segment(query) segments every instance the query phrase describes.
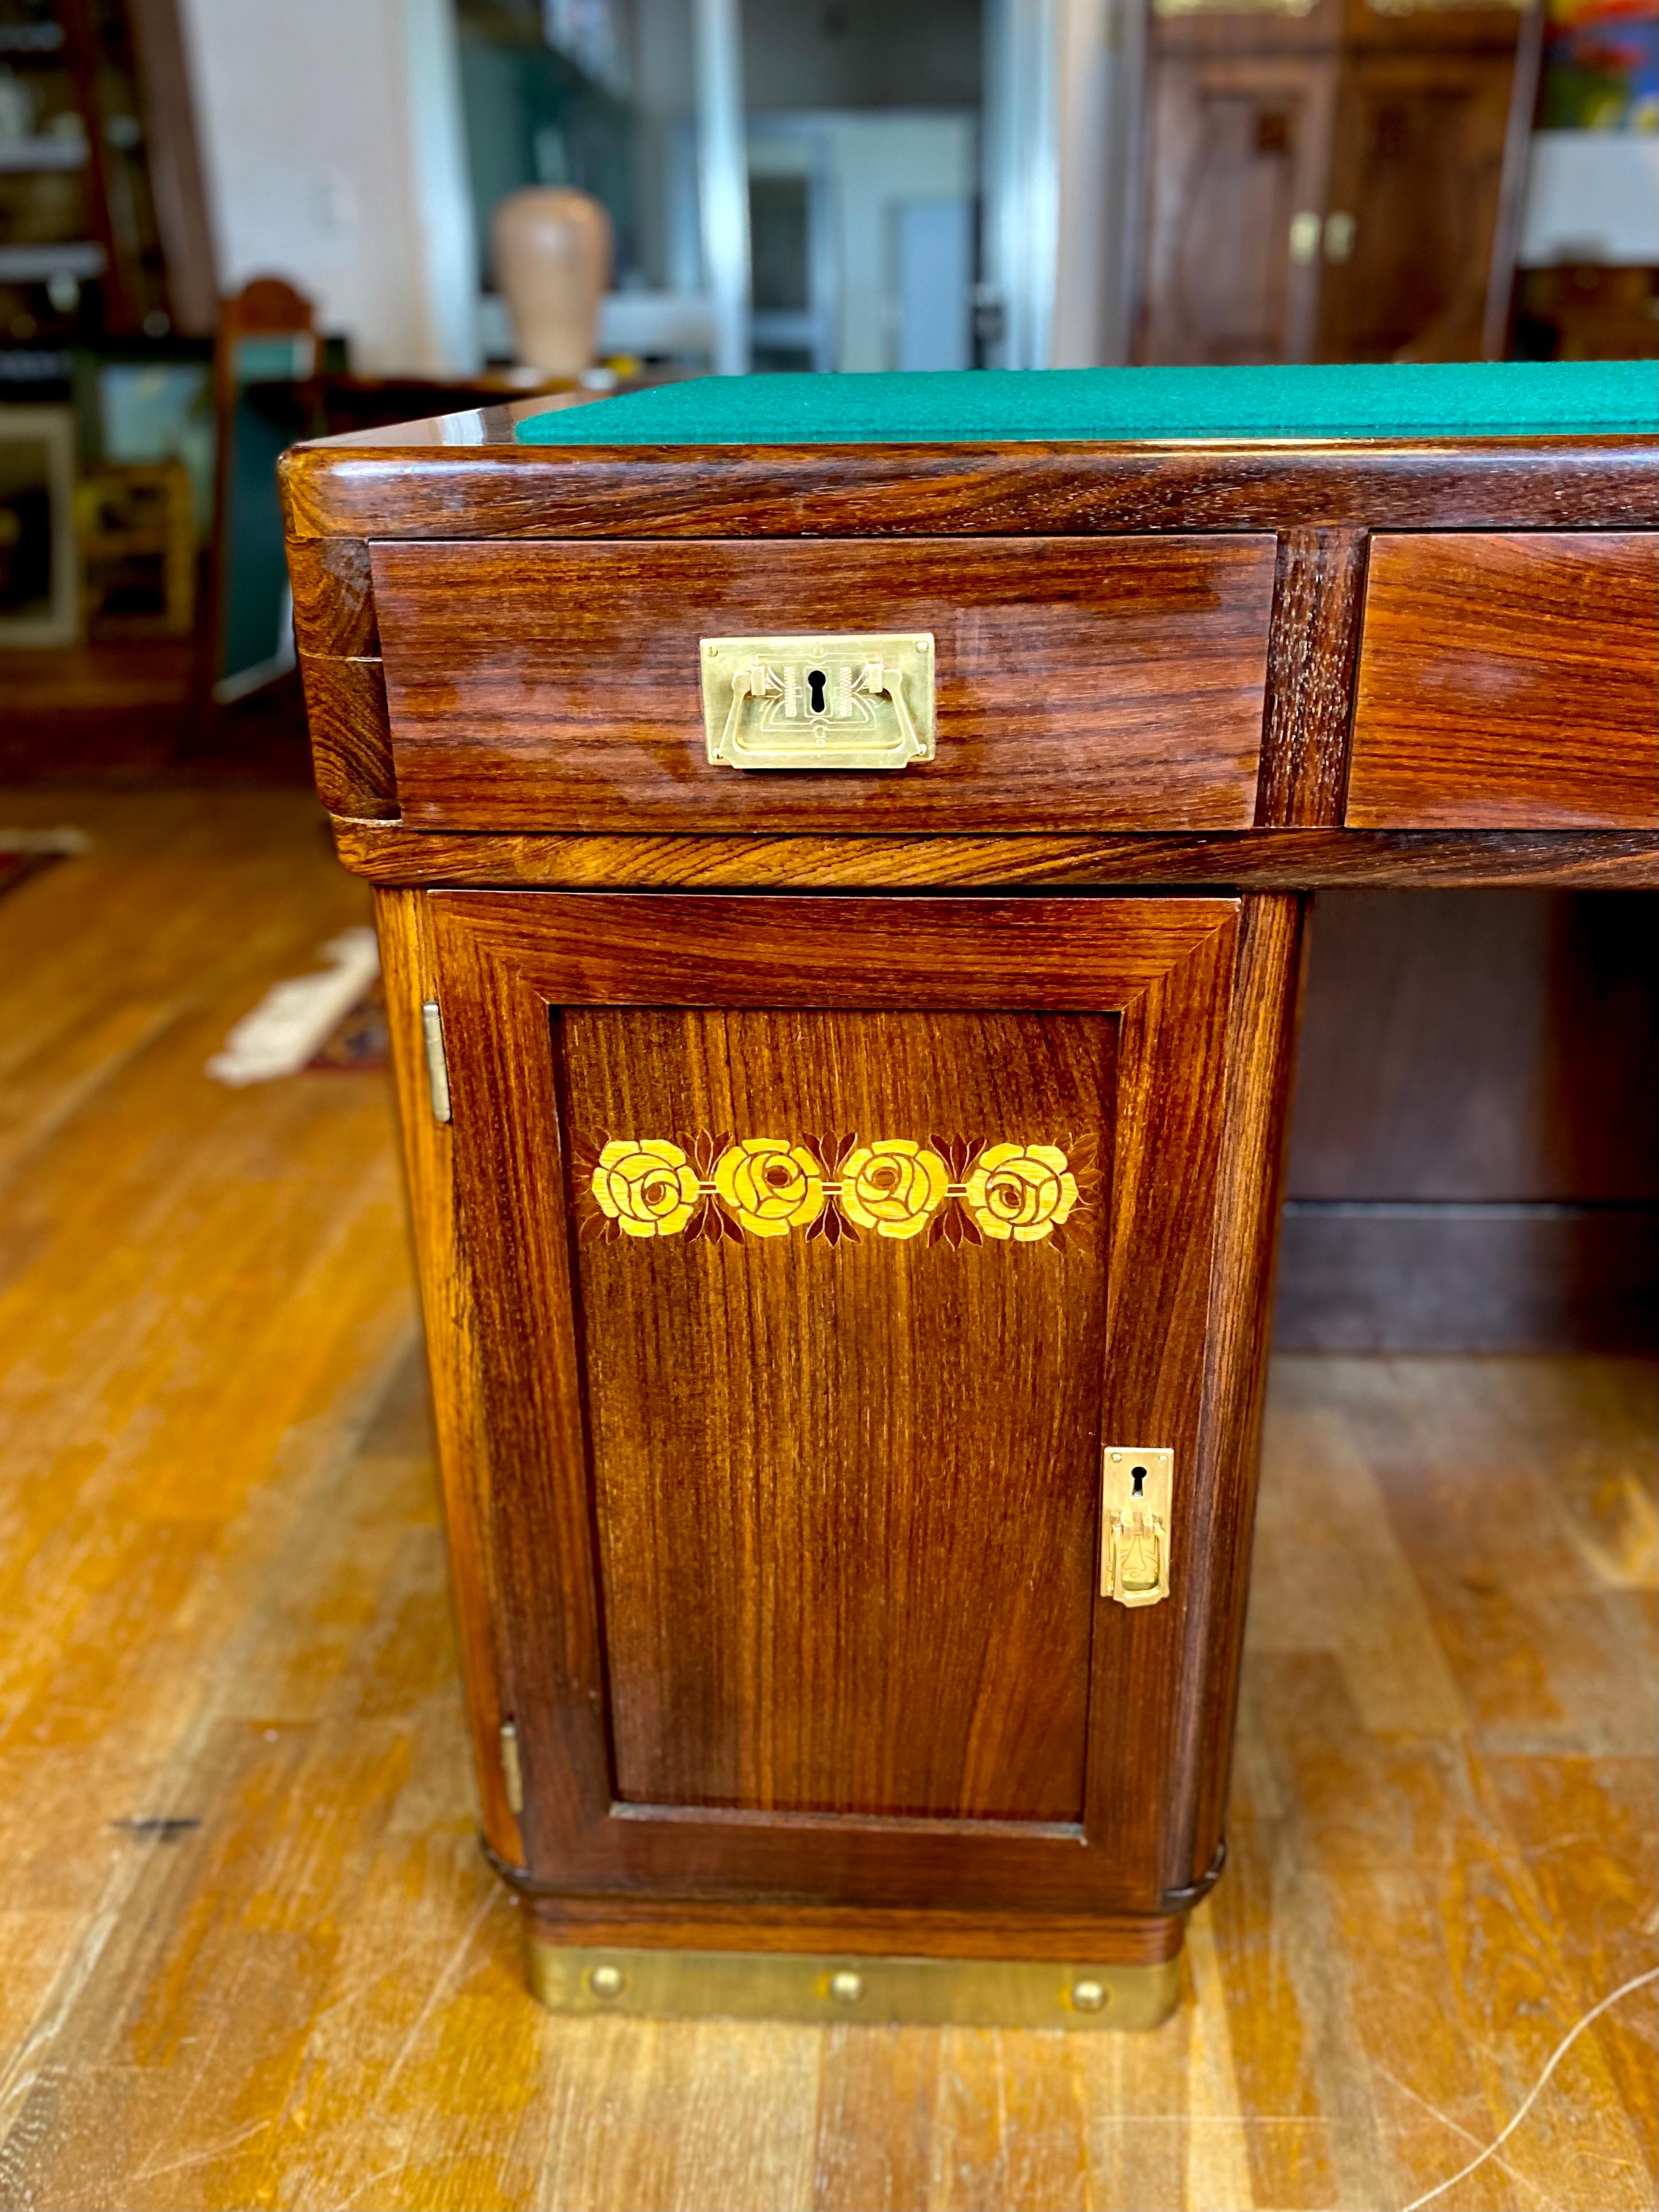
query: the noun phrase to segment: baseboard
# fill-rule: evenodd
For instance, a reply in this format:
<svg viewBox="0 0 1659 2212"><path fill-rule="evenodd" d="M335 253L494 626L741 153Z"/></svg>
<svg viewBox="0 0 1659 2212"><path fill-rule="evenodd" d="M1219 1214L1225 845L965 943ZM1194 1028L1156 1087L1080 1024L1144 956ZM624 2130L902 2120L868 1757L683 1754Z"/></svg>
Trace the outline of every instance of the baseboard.
<svg viewBox="0 0 1659 2212"><path fill-rule="evenodd" d="M1286 1203L1283 1223L1273 1343L1280 1350L1388 1352L1647 1350L1659 1341L1659 1206L1300 1200Z"/></svg>

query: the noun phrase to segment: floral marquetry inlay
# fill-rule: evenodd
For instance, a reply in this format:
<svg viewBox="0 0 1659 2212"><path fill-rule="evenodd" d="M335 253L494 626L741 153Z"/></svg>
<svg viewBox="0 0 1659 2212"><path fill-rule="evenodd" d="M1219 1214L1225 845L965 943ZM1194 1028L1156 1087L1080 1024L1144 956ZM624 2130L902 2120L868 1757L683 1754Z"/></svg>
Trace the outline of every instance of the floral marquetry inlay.
<svg viewBox="0 0 1659 2212"><path fill-rule="evenodd" d="M860 1231L897 1242L917 1237L956 1247L991 1242L1056 1245L1077 1208L1090 1202L1079 1182L1093 1166L1093 1139L1043 1141L945 1139L710 1135L702 1132L680 1139L602 1135L578 1155L578 1204L583 1237L776 1238L803 1229L808 1241L857 1241Z"/></svg>

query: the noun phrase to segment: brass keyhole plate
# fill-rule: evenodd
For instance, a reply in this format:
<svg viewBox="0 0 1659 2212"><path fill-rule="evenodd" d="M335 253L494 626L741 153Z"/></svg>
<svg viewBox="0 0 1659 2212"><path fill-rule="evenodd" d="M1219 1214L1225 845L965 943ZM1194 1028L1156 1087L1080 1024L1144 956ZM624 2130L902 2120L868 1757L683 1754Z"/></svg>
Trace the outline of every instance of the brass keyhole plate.
<svg viewBox="0 0 1659 2212"><path fill-rule="evenodd" d="M930 632L704 638L700 644L700 678L708 763L748 769L891 770L933 759L934 752L934 641Z"/></svg>

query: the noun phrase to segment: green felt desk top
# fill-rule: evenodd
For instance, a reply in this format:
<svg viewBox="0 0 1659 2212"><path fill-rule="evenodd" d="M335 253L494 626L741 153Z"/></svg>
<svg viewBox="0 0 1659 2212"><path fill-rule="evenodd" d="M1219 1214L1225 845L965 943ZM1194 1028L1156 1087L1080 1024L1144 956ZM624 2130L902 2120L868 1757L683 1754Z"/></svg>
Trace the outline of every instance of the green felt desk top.
<svg viewBox="0 0 1659 2212"><path fill-rule="evenodd" d="M1401 440L1659 433L1659 362L1206 368L1152 368L764 375L685 380L520 420L514 434L520 443L580 445L767 445L1207 440Z"/></svg>

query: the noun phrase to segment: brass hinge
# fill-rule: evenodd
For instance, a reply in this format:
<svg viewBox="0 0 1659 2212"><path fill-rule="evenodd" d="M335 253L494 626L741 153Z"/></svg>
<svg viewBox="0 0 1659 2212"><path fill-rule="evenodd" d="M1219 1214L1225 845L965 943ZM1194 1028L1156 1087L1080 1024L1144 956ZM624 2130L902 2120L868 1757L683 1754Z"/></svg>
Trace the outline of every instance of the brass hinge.
<svg viewBox="0 0 1659 2212"><path fill-rule="evenodd" d="M451 1097L441 1014L437 1001L423 1001L422 1008L423 1041L428 1070L431 1111L435 1121L447 1124L452 1121Z"/></svg>
<svg viewBox="0 0 1659 2212"><path fill-rule="evenodd" d="M516 1816L524 1810L524 1788L523 1768L518 1734L515 1724L509 1721L501 1723L499 1731L500 1757L508 1807Z"/></svg>
<svg viewBox="0 0 1659 2212"><path fill-rule="evenodd" d="M1173 1471L1173 1450L1163 1448L1108 1447L1103 1454L1103 1493L1101 1595L1132 1608L1152 1605L1169 1596Z"/></svg>

